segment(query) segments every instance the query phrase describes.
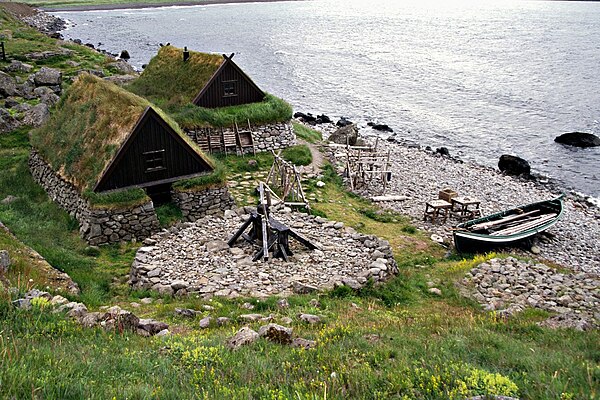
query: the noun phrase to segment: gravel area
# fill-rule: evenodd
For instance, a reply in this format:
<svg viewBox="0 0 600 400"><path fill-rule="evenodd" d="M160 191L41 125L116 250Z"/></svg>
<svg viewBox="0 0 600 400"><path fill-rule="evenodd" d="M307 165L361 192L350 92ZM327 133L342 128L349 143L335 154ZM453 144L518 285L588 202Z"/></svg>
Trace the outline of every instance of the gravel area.
<svg viewBox="0 0 600 400"><path fill-rule="evenodd" d="M385 207L390 208L412 217L416 226L441 236L447 242L452 242L452 228L460 222L454 218L449 218L446 224L434 224L422 221L426 201L436 199L440 190L450 188L462 195L480 199L483 216L520 205L553 198L560 194L560 190L550 183L544 185L542 180L534 182L501 174L498 170L442 156L434 152L380 140L380 146L390 150L393 175L386 195L399 195L409 197L406 200L380 203ZM536 259L548 260L575 271L600 273L600 209L585 199L572 193L568 193L565 202L565 212L563 218L553 227L544 233L536 236L535 242ZM322 130L325 137L334 129L331 125L322 125L315 128ZM368 197L381 194L378 189L358 192ZM528 252L527 256L531 257L535 255ZM515 249L517 253L524 249Z"/></svg>

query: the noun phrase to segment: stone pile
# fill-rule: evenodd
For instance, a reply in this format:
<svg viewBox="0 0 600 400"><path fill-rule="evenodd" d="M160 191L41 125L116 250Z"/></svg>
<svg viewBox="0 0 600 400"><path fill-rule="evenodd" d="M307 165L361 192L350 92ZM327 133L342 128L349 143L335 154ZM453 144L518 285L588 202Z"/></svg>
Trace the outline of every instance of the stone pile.
<svg viewBox="0 0 600 400"><path fill-rule="evenodd" d="M546 321L541 325L556 327L574 327L581 330L600 327L600 278L599 274L583 273L562 273L543 264L523 261L511 257L504 259L495 258L481 264L471 270L460 284L463 294L475 300L488 310L498 311L502 315L508 316L528 308L536 308L558 314Z"/></svg>
<svg viewBox="0 0 600 400"><path fill-rule="evenodd" d="M2 273L2 274L7 272L11 262L9 254L7 250L0 250L0 273Z"/></svg>
<svg viewBox="0 0 600 400"><path fill-rule="evenodd" d="M274 218L285 224L318 246L318 250L310 251L290 237L290 246L294 254L288 262L278 259L253 262L252 258L257 249L241 239L231 249L226 242L249 217L250 208L241 208L234 211L226 211L225 218L205 217L193 223L183 223L167 232L161 232L144 241L145 246L139 249L131 268L130 284L135 288L156 290L162 294L177 295L196 293L205 297L219 296L223 297L285 295L333 288L337 285L346 285L359 290L370 278L375 282L388 280L398 272L389 242L376 237L358 233L341 223L301 213L280 212L273 214Z"/></svg>
<svg viewBox="0 0 600 400"><path fill-rule="evenodd" d="M101 312L89 312L86 306L82 303L70 302L65 298L59 295L53 296L46 292L35 289L32 289L24 295L24 297L13 301L13 306L23 309L31 309L34 299L43 298L53 307L53 313L67 313L65 315L74 319L85 328L101 327L108 331L114 331L118 332L129 331L136 333L142 336L164 335L168 334L168 326L166 323L157 321L152 319L141 319L129 311L121 309L119 306L105 307L106 310Z"/></svg>

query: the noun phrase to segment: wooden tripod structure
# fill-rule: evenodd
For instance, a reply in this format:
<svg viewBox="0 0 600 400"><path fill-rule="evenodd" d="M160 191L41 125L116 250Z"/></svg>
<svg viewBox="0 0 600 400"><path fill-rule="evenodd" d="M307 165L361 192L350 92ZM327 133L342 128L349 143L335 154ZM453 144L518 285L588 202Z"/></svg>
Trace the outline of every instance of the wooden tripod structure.
<svg viewBox="0 0 600 400"><path fill-rule="evenodd" d="M276 153L272 151L274 159L273 164L266 179L267 187L272 194L286 205L291 206L303 206L310 214L310 205L305 195L301 182L301 175L295 165L285 160L280 156L280 152Z"/></svg>
<svg viewBox="0 0 600 400"><path fill-rule="evenodd" d="M260 242L260 249L253 255L253 262L262 259L267 262L269 258L269 252L273 251L273 257L278 257L288 261L288 257L294 254L289 247L289 237L293 238L303 245L311 250L317 249L317 246L287 226L276 220L269 215L269 210L267 198L268 197L265 193L265 186L262 181L259 185L260 202L256 212L252 212L250 217L227 242L231 248L240 237L253 244ZM251 224L252 227L249 235L244 233Z"/></svg>

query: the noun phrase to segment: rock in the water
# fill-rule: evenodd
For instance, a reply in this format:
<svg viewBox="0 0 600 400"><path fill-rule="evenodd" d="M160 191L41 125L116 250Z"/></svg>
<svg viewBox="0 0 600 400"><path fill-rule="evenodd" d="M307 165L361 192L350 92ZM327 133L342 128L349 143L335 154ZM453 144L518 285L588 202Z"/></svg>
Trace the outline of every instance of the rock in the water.
<svg viewBox="0 0 600 400"><path fill-rule="evenodd" d="M525 160L519 157L505 154L500 157L498 164L498 168L503 172L510 175L529 175L531 170L529 163Z"/></svg>
<svg viewBox="0 0 600 400"><path fill-rule="evenodd" d="M59 86L62 81L62 72L57 69L46 67L42 67L38 72L33 75L33 79L36 86Z"/></svg>
<svg viewBox="0 0 600 400"><path fill-rule="evenodd" d="M255 331L248 327L243 327L232 337L227 341L227 346L231 349L238 349L239 347L253 343L259 338L259 334Z"/></svg>
<svg viewBox="0 0 600 400"><path fill-rule="evenodd" d="M122 50L119 56L120 59L126 60L130 59L130 55L128 51L126 50Z"/></svg>
<svg viewBox="0 0 600 400"><path fill-rule="evenodd" d="M393 129L386 124L377 124L370 122L367 125L371 127L372 129L384 132L388 132L393 133Z"/></svg>
<svg viewBox="0 0 600 400"><path fill-rule="evenodd" d="M329 123L333 122L331 120L327 115L323 114L321 115L317 115L317 118L315 122L318 124L321 123Z"/></svg>
<svg viewBox="0 0 600 400"><path fill-rule="evenodd" d="M0 250L0 273L6 273L11 262L10 259L9 255L7 250Z"/></svg>
<svg viewBox="0 0 600 400"><path fill-rule="evenodd" d="M307 114L300 112L295 112L293 116L298 119L302 121L311 124L315 125L313 124L315 123L317 118L315 117L310 113L305 113Z"/></svg>
<svg viewBox="0 0 600 400"><path fill-rule="evenodd" d="M565 133L555 138L555 142L572 146L581 147L583 148L588 147L593 147L600 146L600 138L590 133L578 132L568 132L570 133Z"/></svg>
<svg viewBox="0 0 600 400"><path fill-rule="evenodd" d="M265 325L260 328L258 333L260 337L264 337L270 341L282 344L290 344L292 341L292 329L274 323L270 323Z"/></svg>
<svg viewBox="0 0 600 400"><path fill-rule="evenodd" d="M440 155L449 157L450 156L450 152L449 152L448 148L445 147L441 147L436 149L436 153L440 154Z"/></svg>
<svg viewBox="0 0 600 400"><path fill-rule="evenodd" d="M337 121L336 126L341 127L345 127L351 125L353 125L353 122L349 120L345 117L341 117L340 120Z"/></svg>

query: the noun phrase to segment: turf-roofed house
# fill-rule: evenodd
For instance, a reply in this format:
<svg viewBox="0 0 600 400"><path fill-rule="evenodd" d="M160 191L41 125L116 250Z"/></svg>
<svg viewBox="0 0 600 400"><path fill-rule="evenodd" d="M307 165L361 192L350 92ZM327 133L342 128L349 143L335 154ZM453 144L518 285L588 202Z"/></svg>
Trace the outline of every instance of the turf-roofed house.
<svg viewBox="0 0 600 400"><path fill-rule="evenodd" d="M44 188L49 196L79 221L81 235L93 245L145 238L159 229L159 222L154 208L155 204L173 200L181 209L185 218L192 221L203 216L231 208L233 202L211 160L184 134L173 120L146 100L115 85L88 74L81 74L65 93L47 124L31 132L32 151L29 164L33 176Z"/></svg>
<svg viewBox="0 0 600 400"><path fill-rule="evenodd" d="M148 99L165 110L203 150L210 153L241 154L285 148L296 144L296 139L290 122L292 115L291 106L283 100L262 91L242 70L233 60L233 56L195 52L170 46L161 47L157 55L150 61L139 78L127 88L133 92Z"/></svg>

